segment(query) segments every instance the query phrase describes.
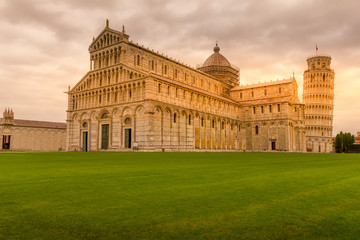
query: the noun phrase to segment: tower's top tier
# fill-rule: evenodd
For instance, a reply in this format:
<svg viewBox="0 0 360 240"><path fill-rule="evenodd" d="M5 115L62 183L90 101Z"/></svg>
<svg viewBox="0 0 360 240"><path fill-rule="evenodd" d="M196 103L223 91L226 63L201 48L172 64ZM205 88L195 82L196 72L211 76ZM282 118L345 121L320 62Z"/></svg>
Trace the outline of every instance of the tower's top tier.
<svg viewBox="0 0 360 240"><path fill-rule="evenodd" d="M331 70L330 66L331 62L331 57L326 55L315 55L317 56L312 56L307 59L308 69L309 70Z"/></svg>

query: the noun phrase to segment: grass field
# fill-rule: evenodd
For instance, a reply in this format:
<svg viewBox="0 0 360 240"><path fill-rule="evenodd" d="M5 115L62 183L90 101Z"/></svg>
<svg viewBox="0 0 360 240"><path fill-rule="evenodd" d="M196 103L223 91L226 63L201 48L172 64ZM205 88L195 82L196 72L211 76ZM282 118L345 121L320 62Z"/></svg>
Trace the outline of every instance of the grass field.
<svg viewBox="0 0 360 240"><path fill-rule="evenodd" d="M0 239L214 239L360 239L360 155L350 154L239 153L126 153L76 152L74 153L0 153Z"/></svg>

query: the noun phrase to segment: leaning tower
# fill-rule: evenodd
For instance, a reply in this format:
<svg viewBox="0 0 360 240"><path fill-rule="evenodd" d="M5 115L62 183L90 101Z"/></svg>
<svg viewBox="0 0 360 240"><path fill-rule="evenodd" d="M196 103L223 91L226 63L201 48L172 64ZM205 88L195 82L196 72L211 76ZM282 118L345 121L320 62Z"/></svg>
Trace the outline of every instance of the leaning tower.
<svg viewBox="0 0 360 240"><path fill-rule="evenodd" d="M332 141L333 119L334 95L334 71L330 68L331 60L331 56L321 55L318 55L307 58L308 69L304 71L303 103L305 104L305 114L306 136L306 147L308 152L325 152L327 153L332 152Z"/></svg>

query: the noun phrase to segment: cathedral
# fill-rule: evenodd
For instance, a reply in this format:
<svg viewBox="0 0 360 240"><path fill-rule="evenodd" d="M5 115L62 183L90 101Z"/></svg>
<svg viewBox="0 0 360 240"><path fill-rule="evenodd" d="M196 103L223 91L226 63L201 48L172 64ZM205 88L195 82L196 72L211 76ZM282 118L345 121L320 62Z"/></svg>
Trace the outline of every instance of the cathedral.
<svg viewBox="0 0 360 240"><path fill-rule="evenodd" d="M110 28L108 20L104 29L92 42L89 47L90 59L90 69L74 87L68 90L68 99L66 145L67 150L98 151L272 151L307 152L332 152L332 130L334 87L334 71L330 69L331 57L319 55L308 58L308 68L304 73L304 102L299 101L297 83L294 77L281 80L249 85L239 85L239 68L230 63L220 52L220 47L216 44L213 54L207 58L201 66L194 68L155 51L130 41L124 29L118 31Z"/></svg>

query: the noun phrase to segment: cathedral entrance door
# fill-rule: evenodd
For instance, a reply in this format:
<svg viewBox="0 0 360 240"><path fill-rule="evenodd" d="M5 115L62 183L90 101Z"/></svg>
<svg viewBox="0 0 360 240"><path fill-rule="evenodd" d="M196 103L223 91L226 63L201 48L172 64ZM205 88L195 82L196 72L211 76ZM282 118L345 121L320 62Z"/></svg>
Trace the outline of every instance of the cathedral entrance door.
<svg viewBox="0 0 360 240"><path fill-rule="evenodd" d="M131 129L125 129L125 148L131 148Z"/></svg>
<svg viewBox="0 0 360 240"><path fill-rule="evenodd" d="M109 124L103 124L102 127L101 145L101 149L108 149L109 141Z"/></svg>
<svg viewBox="0 0 360 240"><path fill-rule="evenodd" d="M272 150L276 150L276 143L277 142L273 141L272 140L271 145Z"/></svg>
<svg viewBox="0 0 360 240"><path fill-rule="evenodd" d="M11 135L3 135L2 148L4 150L8 150L10 149L10 145Z"/></svg>
<svg viewBox="0 0 360 240"><path fill-rule="evenodd" d="M83 133L83 143L82 150L84 151L88 151L88 132L86 131L84 132Z"/></svg>

